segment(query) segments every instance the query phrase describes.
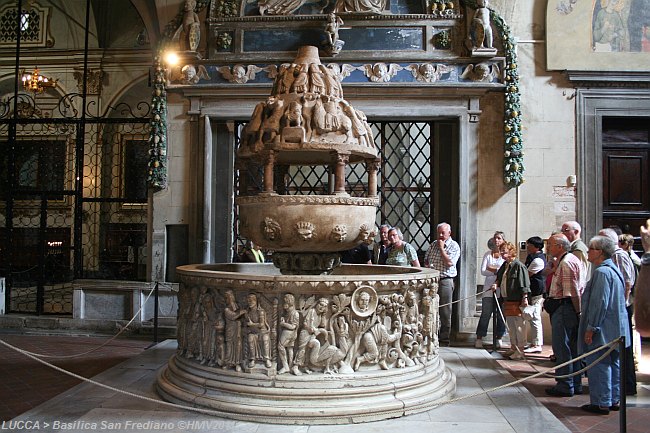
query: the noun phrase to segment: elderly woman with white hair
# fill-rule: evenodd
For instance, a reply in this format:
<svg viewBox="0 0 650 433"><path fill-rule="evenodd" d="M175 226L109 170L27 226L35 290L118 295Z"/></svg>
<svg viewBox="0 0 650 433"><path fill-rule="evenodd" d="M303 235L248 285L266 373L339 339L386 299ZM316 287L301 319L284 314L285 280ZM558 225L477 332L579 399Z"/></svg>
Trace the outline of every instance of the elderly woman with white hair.
<svg viewBox="0 0 650 433"><path fill-rule="evenodd" d="M403 240L403 235L400 229L396 227L391 227L388 232L388 238L391 244L386 263L387 265L408 266L420 267L420 265L416 250L413 246Z"/></svg>
<svg viewBox="0 0 650 433"><path fill-rule="evenodd" d="M626 346L630 346L630 336L625 301L624 279L619 269L611 259L617 247L617 242L605 236L594 236L589 243L588 258L593 266L592 276L586 287L581 300L581 314L578 332L578 353L586 353L624 336ZM620 353L618 347L614 347L612 351L600 361L596 362L603 354L602 350L585 357L587 365L592 365L588 372L590 403L580 407L585 411L602 415L608 414L612 410L620 410Z"/></svg>

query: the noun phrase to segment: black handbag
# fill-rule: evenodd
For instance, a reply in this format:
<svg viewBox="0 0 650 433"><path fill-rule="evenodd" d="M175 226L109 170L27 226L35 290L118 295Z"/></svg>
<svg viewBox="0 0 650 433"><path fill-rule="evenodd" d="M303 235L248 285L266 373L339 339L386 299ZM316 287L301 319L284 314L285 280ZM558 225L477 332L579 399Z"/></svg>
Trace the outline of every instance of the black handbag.
<svg viewBox="0 0 650 433"><path fill-rule="evenodd" d="M546 298L543 304L543 308L547 311L549 315L551 315L559 308L562 303L563 299L551 298Z"/></svg>

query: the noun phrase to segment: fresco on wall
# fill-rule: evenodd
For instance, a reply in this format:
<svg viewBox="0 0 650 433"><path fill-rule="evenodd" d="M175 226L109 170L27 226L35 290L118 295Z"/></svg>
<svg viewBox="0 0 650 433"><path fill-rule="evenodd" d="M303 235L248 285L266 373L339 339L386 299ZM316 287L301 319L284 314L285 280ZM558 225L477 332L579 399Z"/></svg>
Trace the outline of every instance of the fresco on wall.
<svg viewBox="0 0 650 433"><path fill-rule="evenodd" d="M622 71L650 71L650 0L550 0L547 7L547 67L551 70Z"/></svg>

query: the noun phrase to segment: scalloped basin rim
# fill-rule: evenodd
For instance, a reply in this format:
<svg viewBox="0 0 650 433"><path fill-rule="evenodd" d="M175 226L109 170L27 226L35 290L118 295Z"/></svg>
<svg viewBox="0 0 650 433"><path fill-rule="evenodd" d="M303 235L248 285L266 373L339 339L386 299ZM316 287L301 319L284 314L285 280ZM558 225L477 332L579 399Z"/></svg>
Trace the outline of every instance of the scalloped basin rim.
<svg viewBox="0 0 650 433"><path fill-rule="evenodd" d="M397 278L428 278L437 277L439 272L430 268L381 265L362 265L344 264L334 269L330 275L283 275L273 264L235 263L214 263L210 264L193 264L176 267L178 273L188 275L202 273L208 274L218 278L269 278L285 280L336 280L362 276L380 280L385 279L391 280Z"/></svg>

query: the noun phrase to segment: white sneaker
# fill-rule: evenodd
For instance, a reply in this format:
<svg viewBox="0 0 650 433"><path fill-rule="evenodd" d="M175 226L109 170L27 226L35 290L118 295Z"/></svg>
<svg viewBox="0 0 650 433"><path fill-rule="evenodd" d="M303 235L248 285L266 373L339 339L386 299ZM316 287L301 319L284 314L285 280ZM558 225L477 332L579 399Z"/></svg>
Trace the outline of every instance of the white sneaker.
<svg viewBox="0 0 650 433"><path fill-rule="evenodd" d="M483 344L482 339L478 338L477 338L475 342L475 348L480 349L484 348L483 347Z"/></svg>
<svg viewBox="0 0 650 433"><path fill-rule="evenodd" d="M540 346L531 346L529 347L524 349L523 352L526 353L541 353L542 351L542 347Z"/></svg>
<svg viewBox="0 0 650 433"><path fill-rule="evenodd" d="M501 349L503 348L503 344L502 339L497 339L496 342L496 349Z"/></svg>

